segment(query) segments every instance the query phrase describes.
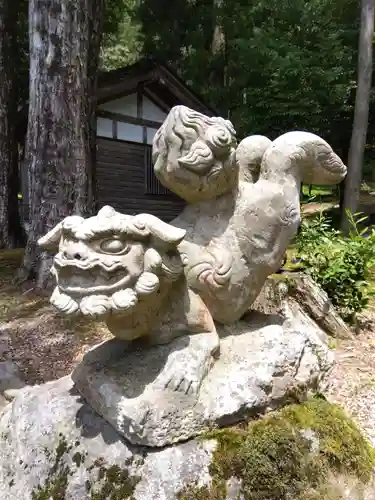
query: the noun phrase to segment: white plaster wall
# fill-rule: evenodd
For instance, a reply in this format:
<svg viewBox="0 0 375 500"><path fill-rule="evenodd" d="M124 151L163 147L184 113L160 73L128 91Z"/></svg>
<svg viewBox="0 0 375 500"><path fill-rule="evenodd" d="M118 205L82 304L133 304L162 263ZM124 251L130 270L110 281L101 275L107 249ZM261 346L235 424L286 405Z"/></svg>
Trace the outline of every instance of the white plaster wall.
<svg viewBox="0 0 375 500"><path fill-rule="evenodd" d="M116 114L137 117L137 95L135 93L100 105L99 109L111 112ZM143 143L143 126L117 121L117 139L132 142ZM165 119L167 114L144 95L143 102L143 119L150 120L161 124ZM113 130L112 119L101 117L97 117L97 137L113 138ZM147 127L147 144L152 145L153 138L157 129Z"/></svg>
<svg viewBox="0 0 375 500"><path fill-rule="evenodd" d="M127 116L137 117L137 94L132 94L115 100L99 105L99 109L123 115L129 115ZM142 118L148 120L155 121L161 123L165 120L167 114L144 95L143 100L143 114Z"/></svg>
<svg viewBox="0 0 375 500"><path fill-rule="evenodd" d="M130 94L132 95L125 96L115 100L107 102L103 104L99 105L99 109L105 110L114 113L126 115L134 117L137 117L137 94Z"/></svg>
<svg viewBox="0 0 375 500"><path fill-rule="evenodd" d="M146 97L144 97L143 100L143 118L148 120L155 121L161 123L166 119L167 115L164 111L157 106L151 101Z"/></svg>

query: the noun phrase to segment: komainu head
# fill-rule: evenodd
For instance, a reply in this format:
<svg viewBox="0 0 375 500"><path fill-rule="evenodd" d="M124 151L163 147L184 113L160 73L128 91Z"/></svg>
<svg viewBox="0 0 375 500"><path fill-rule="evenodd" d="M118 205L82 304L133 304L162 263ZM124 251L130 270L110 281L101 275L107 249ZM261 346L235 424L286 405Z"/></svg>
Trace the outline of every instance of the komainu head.
<svg viewBox="0 0 375 500"><path fill-rule="evenodd" d="M154 137L153 146L153 158L155 175L159 178L162 184L190 203L214 198L233 189L237 181L237 170L235 157L236 139L236 134L231 122L219 117L211 118L183 106L175 106L170 112L167 118Z"/></svg>
<svg viewBox="0 0 375 500"><path fill-rule="evenodd" d="M101 209L96 216L87 219L77 216L68 216L38 242L43 249L58 250L53 263L52 272L56 280L56 287L51 298L52 304L61 311L68 314L80 312L86 315L102 316L112 312L129 314L135 311L139 302L150 300L181 276L183 267L177 247L185 235L185 231L174 227L149 214L143 214L132 216L119 213L109 206Z"/></svg>

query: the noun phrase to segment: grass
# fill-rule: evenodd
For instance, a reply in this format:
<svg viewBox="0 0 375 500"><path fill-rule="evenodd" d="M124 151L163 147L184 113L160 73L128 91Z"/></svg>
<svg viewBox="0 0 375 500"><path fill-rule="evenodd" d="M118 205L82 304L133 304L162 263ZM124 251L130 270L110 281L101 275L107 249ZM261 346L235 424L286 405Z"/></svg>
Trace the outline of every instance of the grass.
<svg viewBox="0 0 375 500"><path fill-rule="evenodd" d="M370 278L368 281L368 290L370 293L369 302L367 308L370 310L374 311L375 309L375 269L370 270Z"/></svg>
<svg viewBox="0 0 375 500"><path fill-rule="evenodd" d="M340 212L337 206L339 202L339 194L336 186L323 186L313 185L311 191L311 195L309 195L309 185L303 185L303 196L301 200L302 210L306 215L314 215L316 212L321 210L332 213L335 227L340 227ZM358 206L358 211L363 212L370 216L371 219L375 220L375 183L371 182L362 182Z"/></svg>
<svg viewBox="0 0 375 500"><path fill-rule="evenodd" d="M302 201L307 202L310 198L315 198L314 202L330 201L337 200L338 196L336 186L328 186L312 185L311 190L309 185L303 185L302 190L304 197L307 199Z"/></svg>

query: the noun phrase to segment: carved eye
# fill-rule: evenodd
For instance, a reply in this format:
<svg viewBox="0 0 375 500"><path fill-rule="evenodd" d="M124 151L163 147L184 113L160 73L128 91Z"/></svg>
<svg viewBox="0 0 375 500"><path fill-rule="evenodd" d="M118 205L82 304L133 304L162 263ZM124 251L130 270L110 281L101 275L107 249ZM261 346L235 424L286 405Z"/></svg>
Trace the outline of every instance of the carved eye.
<svg viewBox="0 0 375 500"><path fill-rule="evenodd" d="M120 240L116 239L110 239L103 241L100 246L100 247L103 252L117 254L122 254L126 253L130 250L130 246Z"/></svg>

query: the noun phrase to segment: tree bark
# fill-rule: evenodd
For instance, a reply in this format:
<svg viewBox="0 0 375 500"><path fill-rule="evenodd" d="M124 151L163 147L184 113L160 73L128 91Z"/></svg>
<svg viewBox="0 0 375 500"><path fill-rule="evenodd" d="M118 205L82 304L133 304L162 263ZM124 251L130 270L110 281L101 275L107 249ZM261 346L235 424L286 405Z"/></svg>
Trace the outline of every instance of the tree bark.
<svg viewBox="0 0 375 500"><path fill-rule="evenodd" d="M0 73L1 77L0 92L0 248L13 248L20 243L21 231L18 203L18 191L19 187L18 176L18 144L16 139L15 124L17 113L17 91L15 83L15 67L17 39L15 31L17 19L16 6L12 0L0 0Z"/></svg>
<svg viewBox="0 0 375 500"><path fill-rule="evenodd" d="M361 0L361 20L359 46L357 86L356 95L352 135L350 144L348 160L348 172L345 184L341 225L343 233L347 234L350 228L346 211L356 212L359 199L361 180L363 159L367 133L370 99L372 70L374 23L374 0Z"/></svg>
<svg viewBox="0 0 375 500"><path fill-rule="evenodd" d="M101 17L102 0L30 0L29 8L30 64L30 86L28 126L25 157L28 163L30 188L30 226L24 259L19 275L23 279L35 277L37 288L46 288L50 278L51 255L39 251L37 240L68 215L75 214L85 216L92 214L94 206L93 179L92 173L93 133L93 104L92 93L96 91L96 74L99 57L100 35L100 22L93 16ZM91 43L94 31L96 45Z"/></svg>
<svg viewBox="0 0 375 500"><path fill-rule="evenodd" d="M212 9L213 24L212 29L212 35L211 52L214 59L213 61L214 65L211 71L210 77L210 81L213 86L224 87L227 85L226 78L226 38L222 22L222 14L221 10L223 5L223 0L213 0Z"/></svg>
<svg viewBox="0 0 375 500"><path fill-rule="evenodd" d="M96 211L98 207L95 203L97 199L96 194L96 151L97 147L96 138L96 103L98 76L98 69L100 65L100 52L102 44L104 9L104 0L92 0L89 5L91 7L89 19L89 35L90 39L88 77L89 79L89 96L91 97L88 103L89 134L88 141L91 160L91 175L93 190L93 197L92 210Z"/></svg>

